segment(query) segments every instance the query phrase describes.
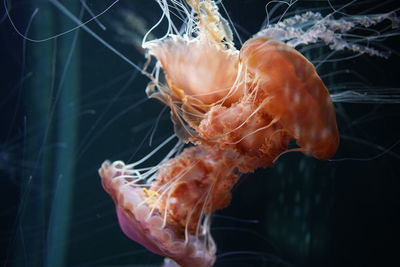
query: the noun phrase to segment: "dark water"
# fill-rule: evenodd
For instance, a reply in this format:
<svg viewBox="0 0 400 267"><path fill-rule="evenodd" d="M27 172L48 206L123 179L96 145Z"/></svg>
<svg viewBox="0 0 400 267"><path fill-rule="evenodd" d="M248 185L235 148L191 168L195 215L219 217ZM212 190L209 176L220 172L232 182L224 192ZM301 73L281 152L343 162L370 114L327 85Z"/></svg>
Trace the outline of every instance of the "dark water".
<svg viewBox="0 0 400 267"><path fill-rule="evenodd" d="M36 42L22 39L10 23L2 8L1 13L0 36L1 51L0 146L0 266L159 266L162 258L149 253L123 235L118 226L112 201L102 188L96 171L105 159L131 162L142 158L173 133L168 111L158 102L146 99L144 90L148 82L137 70L82 29L73 30L58 37ZM244 176L234 190L232 205L215 215L212 227L220 256L215 266L397 266L400 262L397 256L399 235L400 189L400 163L399 128L400 104L368 104L338 103L337 108L339 128L342 136L340 148L333 161L319 161L298 153L288 153L279 158L274 168L263 169ZM138 66L142 66L145 60L138 44L146 30L158 21L161 12L154 1L120 1L96 21L92 21L86 25ZM329 88L346 88L361 87L368 90L400 88L399 53L399 36L386 40L381 44L394 48L394 54L388 59L366 56L324 63L318 70ZM44 39L69 30L76 26L67 15L46 1L8 1L13 22L20 32L34 39ZM241 37L245 40L258 31L265 17L265 1L248 0L244 1L226 1L225 6ZM358 1L342 11L352 14L386 12L398 8L397 2ZM326 14L332 12L327 1L300 1L289 11L316 10ZM93 17L86 11L80 15L83 5L78 1L62 1L71 12L85 21ZM87 5L97 15L110 5L113 1L88 1ZM306 53L310 59L324 58L326 50L318 48ZM148 162L148 167L158 162L174 144L170 144ZM134 14L136 27L129 27L123 11ZM117 30L125 27L131 35L118 35ZM348 70L352 75L333 75L339 70ZM161 27L153 33L160 37L165 28ZM30 24L29 20L36 8L40 8ZM285 9L276 9L274 17L278 17ZM395 93L400 91L392 89L390 99L396 99ZM344 2L336 3L339 8Z"/></svg>

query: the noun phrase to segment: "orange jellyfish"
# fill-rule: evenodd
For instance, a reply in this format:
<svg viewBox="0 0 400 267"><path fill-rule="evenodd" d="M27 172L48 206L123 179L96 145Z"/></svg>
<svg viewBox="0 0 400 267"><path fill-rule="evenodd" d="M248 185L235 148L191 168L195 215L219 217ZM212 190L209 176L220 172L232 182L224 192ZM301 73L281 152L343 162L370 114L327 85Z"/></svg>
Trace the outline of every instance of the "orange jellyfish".
<svg viewBox="0 0 400 267"><path fill-rule="evenodd" d="M258 35L248 40L239 51L234 48L230 34L213 1L187 1L198 16L195 34L180 36L171 34L166 38L145 43L149 55L155 57L159 61L157 73L164 72L166 84L154 77L147 90L148 95L161 100L170 107L176 133L184 142L191 142L194 146L186 148L178 155L178 149L159 165L144 171L134 167L138 164L127 165L119 161L112 164L105 162L100 170L103 186L115 202L120 225L125 234L154 253L170 258L181 266L212 266L215 261L216 246L210 233L210 218L212 213L229 205L231 198L231 189L238 180L240 173L252 172L257 168L271 166L277 157L288 150L289 142L296 139L298 150L320 159L327 159L335 153L339 142L335 111L327 89L311 63L293 48L268 36Z"/></svg>
<svg viewBox="0 0 400 267"><path fill-rule="evenodd" d="M205 18L200 17L198 35L192 39L175 36L148 44L149 54L158 59L165 74L167 85L162 87L154 82L148 90L149 95L160 99L170 106L177 133L183 140L195 143L195 147L187 148L179 155L161 165L151 182L144 185L137 182L143 178L133 175L136 171L120 162L112 165L105 163L100 171L106 191L113 197L122 229L131 238L155 253L171 258L182 266L210 266L214 263L216 248L209 231L210 214L230 204L230 190L238 179L238 172L251 172L256 168L270 166L279 155L287 150L290 140L296 140L303 151L322 159L329 158L336 151L339 141L334 109L327 90L310 62L294 49L276 40L262 36L255 37L246 42L240 51L235 50L220 27L204 27ZM210 2L193 4L194 10L201 15L203 10L209 11L207 17L217 16L215 6L209 6Z"/></svg>

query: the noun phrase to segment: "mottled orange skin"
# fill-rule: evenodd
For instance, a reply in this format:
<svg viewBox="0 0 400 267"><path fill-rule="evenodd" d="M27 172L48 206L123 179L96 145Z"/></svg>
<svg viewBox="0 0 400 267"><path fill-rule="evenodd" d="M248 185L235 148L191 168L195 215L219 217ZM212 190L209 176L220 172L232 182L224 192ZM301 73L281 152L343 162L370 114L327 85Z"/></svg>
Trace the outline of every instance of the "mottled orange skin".
<svg viewBox="0 0 400 267"><path fill-rule="evenodd" d="M162 195L157 202L157 207L162 213L167 212L167 219L169 224L173 225L183 233L186 227L190 234L195 234L198 226L201 215L205 213L212 213L229 205L231 198L230 190L237 180L239 176L234 173L235 159L230 157L226 151L216 151L206 146L199 146L185 149L181 154L164 165L158 174L158 178L150 188Z"/></svg>
<svg viewBox="0 0 400 267"><path fill-rule="evenodd" d="M242 173L251 172L257 168L271 166L275 158L287 149L288 143L290 139L289 135L282 128L278 123L274 122L272 117L261 108L255 113L256 105L250 100L244 100L233 104L229 107L219 106L212 107L200 124L197 130L199 133L199 137L194 137L193 140L209 146L213 146L220 150L230 149L237 154L236 166Z"/></svg>
<svg viewBox="0 0 400 267"><path fill-rule="evenodd" d="M265 105L265 109L273 118L278 118L279 122L286 131L297 140L298 145L306 150L306 152L319 159L328 159L336 152L339 141L339 136L336 121L335 111L327 89L315 70L314 66L302 55L294 49L280 42L270 38L264 37L256 37L246 42L241 50L240 57L241 61L247 66L249 71L254 74L254 79L259 83L259 90L263 92L266 97L274 98Z"/></svg>

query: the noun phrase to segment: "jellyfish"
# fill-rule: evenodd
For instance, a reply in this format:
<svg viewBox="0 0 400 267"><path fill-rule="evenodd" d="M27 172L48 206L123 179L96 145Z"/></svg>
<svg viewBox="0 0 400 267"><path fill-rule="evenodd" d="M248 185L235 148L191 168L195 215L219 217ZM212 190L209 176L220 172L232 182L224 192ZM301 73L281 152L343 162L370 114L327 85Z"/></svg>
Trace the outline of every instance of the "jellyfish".
<svg viewBox="0 0 400 267"><path fill-rule="evenodd" d="M212 266L215 261L216 247L210 233L210 215L230 204L232 188L238 180L239 173L253 172L257 168L271 166L278 156L288 150L289 141L296 140L299 150L320 159L327 159L335 153L339 143L339 137L334 108L327 89L311 63L295 49L275 39L260 34L246 41L240 51L236 50L215 4L211 1L194 1L189 3L198 17L195 36L171 35L163 39L143 43L149 54L157 59L166 79L165 86L154 78L147 90L148 96L159 99L170 107L177 135L185 142L191 142L195 146L186 148L179 154L161 164L154 173L141 176L135 168L122 162L104 163L100 170L103 186L115 202L120 226L125 234L151 251L172 259L181 266Z"/></svg>
<svg viewBox="0 0 400 267"><path fill-rule="evenodd" d="M379 14L354 16L345 13L344 7L327 1L327 9L310 7L306 13L291 9L309 1L284 1L265 3L266 19L261 28L249 34L231 21L222 1L201 0L174 1L158 0L162 15L154 27L146 25L147 1L133 3L145 5L136 14L124 7L122 1L97 3L83 0L76 4L81 10L66 9L63 1L49 0L49 8L45 2L31 4L39 9L27 11L31 16L26 24L17 18L22 5L12 5L13 1L3 1L10 14L1 18L2 26L10 26L14 36L22 36L26 47L56 46L42 58L43 65L33 72L29 64L21 77L21 84L39 77L36 70L61 75L50 82L56 87L40 101L49 105L49 118L42 116L43 125L31 131L32 112L27 112L28 127L19 134L28 145L29 157L19 165L29 177L20 205L17 241L21 246L19 261L34 262L31 254L42 255L46 262L38 265L56 266L63 264L92 266L104 261L123 260L122 246L128 243L126 255L137 255L145 250L134 250L138 243L151 253L165 257L164 266L211 266L223 262L227 257L247 254L262 258L265 254L255 251L226 252L215 227L219 213L233 207L236 188L243 189L242 180L257 185L257 175L249 174L268 167L268 180L272 171L281 172L288 157L304 155L295 167L311 170L304 165L316 159L321 160L318 164L335 165L335 151L346 149L347 132L360 121L343 120L343 103L398 103L397 89L375 90L371 87L354 89L358 75L350 68L333 72L324 66L359 57L385 62L393 51L378 42L397 35L398 11ZM154 123L149 135L154 144L159 141L154 133L166 132L169 125L174 126L174 134L142 159L131 163L146 137L141 133ZM139 82L144 78L151 80L146 89L147 96L157 100L151 108L164 105L171 114L146 121L148 108L143 106L145 99L135 99L145 92ZM257 186L240 201L258 197L260 202L269 201L274 191L284 202L287 198L279 187L260 188L264 195L256 195ZM271 209L297 214L307 210L307 199L295 192L290 194L298 205L293 210L285 204ZM76 153L72 150L67 159L52 152L73 147L73 142L62 142L78 129ZM37 22L56 19L63 27L61 33L55 33ZM118 39L129 44L127 52L117 42L114 48L107 42L113 26ZM371 138L363 136L365 145L382 151L382 155L397 155L388 148L373 146ZM66 92L77 92L80 79L67 73L80 73L76 66L82 67L81 99ZM270 227L277 217L267 216L269 231L281 233L289 243L293 236ZM101 179L82 179L93 175L104 157L117 161L105 161L99 171ZM79 127L64 131L68 118L79 119ZM37 179L43 165L52 166L53 159L57 166L46 171L46 179ZM128 74L122 73L115 57L130 64ZM77 38L79 32L80 46L67 46L63 41ZM142 167L146 160L162 155L159 163ZM50 204L36 214L38 198ZM352 77L338 83L331 80L341 73ZM282 186L292 179L286 169L281 178ZM42 180L48 191L31 199L30 192L42 192ZM304 242L318 246L313 237L305 233ZM2 152L0 166L13 164ZM163 152L177 136L179 141L163 156ZM40 84L43 91L34 90L36 95L44 96L48 86ZM137 53L145 53L146 61L142 67ZM33 223L42 219L49 215L49 220L42 225ZM83 31L97 39L90 44ZM54 13L61 16L47 17L42 14ZM261 215L262 211L254 205L254 212ZM345 88L344 82L353 83L350 89ZM50 172L58 177L53 182L50 178ZM325 196L316 194L315 203ZM118 237L122 241L118 246L113 243ZM363 152L355 151L356 157L362 157ZM14 144L4 149L13 152ZM66 80L76 83L62 86ZM97 5L107 6L99 12ZM323 173L318 180L327 181ZM351 56L344 58L334 57L345 54ZM361 119L369 120L372 112ZM152 10L152 18L157 15L157 10ZM113 11L118 8L125 9L120 13ZM34 108L34 100L26 106ZM101 242L92 242L95 235ZM88 166L87 162L94 162L95 167ZM240 35L247 36L242 44ZM124 123L121 115L129 117ZM110 209L113 201L116 212ZM132 263L139 263L140 259L135 258ZM95 88L96 82L104 87ZM88 72L87 63L93 67ZM384 126L383 120L376 128ZM71 21L78 25L68 26Z"/></svg>
<svg viewBox="0 0 400 267"><path fill-rule="evenodd" d="M356 18L341 22L326 18L322 19L319 14L307 13L265 28L246 41L239 50L235 48L231 29L213 1L186 1L191 10L184 9L184 14L195 14L194 19L189 19L181 34L168 33L164 38L142 42L150 61L154 57L157 65L150 76L151 81L146 90L148 97L158 99L169 107L176 134L182 142L192 144L143 175L134 166L122 162L104 163L100 170L103 186L115 202L120 226L125 234L151 251L171 259L181 266L212 266L215 261L216 246L210 232L210 215L230 204L232 187L237 183L240 174L252 172L258 168L272 166L279 156L289 151L300 151L321 160L328 159L334 155L339 145L339 134L334 106L328 90L311 62L294 48L300 44L309 44L320 39L329 44L332 50L347 49L361 53L385 56L372 48L356 44L350 45L334 34L336 30L344 32L359 25L367 27L393 16L393 14ZM295 31L293 25L317 17L326 31L312 30L312 40L299 30ZM288 148L291 141L296 141L297 148ZM167 3L160 1L160 5L167 10Z"/></svg>

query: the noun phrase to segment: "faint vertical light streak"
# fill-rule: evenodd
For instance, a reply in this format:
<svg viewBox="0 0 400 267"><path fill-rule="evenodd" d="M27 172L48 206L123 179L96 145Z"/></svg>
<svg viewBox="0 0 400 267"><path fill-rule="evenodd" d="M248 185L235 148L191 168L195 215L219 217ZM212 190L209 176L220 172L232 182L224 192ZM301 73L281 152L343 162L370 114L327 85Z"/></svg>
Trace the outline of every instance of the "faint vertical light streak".
<svg viewBox="0 0 400 267"><path fill-rule="evenodd" d="M56 140L57 144L55 152L54 168L52 177L57 180L54 185L54 192L51 204L47 240L46 259L45 266L65 266L68 251L69 235L71 218L71 210L73 198L74 184L76 173L75 169L76 165L75 159L77 139L80 78L79 41L78 36L79 32L78 30L71 35L61 37L58 42L58 66L60 70L60 76L58 80L58 92L56 96L57 105L55 110L56 122ZM68 19L64 16L59 16L57 22L61 30L64 25L68 25ZM74 12L78 11L79 2L70 2L68 8Z"/></svg>

